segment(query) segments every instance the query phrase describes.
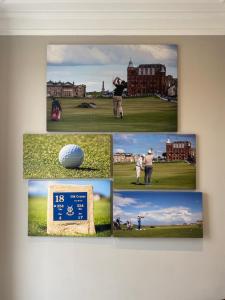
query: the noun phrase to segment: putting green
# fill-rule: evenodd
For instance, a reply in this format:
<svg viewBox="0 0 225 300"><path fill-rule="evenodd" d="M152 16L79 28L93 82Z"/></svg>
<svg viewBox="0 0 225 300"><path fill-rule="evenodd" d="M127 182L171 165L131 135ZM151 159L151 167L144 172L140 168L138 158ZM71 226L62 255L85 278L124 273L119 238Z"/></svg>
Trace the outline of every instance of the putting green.
<svg viewBox="0 0 225 300"><path fill-rule="evenodd" d="M177 104L161 100L155 97L145 97L143 98L131 98L123 99L124 119L116 119L113 117L112 102L112 98L80 99L68 99L62 98L60 100L63 112L62 113L62 118L59 122L50 121L51 101L49 98L47 101L47 131L59 131L94 132L114 132L131 131L136 132L140 131L147 132L171 132L177 130ZM93 102L96 104L96 108L80 108L77 106L83 102Z"/></svg>
<svg viewBox="0 0 225 300"><path fill-rule="evenodd" d="M114 178L114 189L135 189L139 190L158 189L196 189L196 169L195 165L191 165L185 162L173 162L165 163L154 163L153 167L152 180L152 185L144 185L144 171L141 172L140 186L136 184L136 178L135 163L120 163L114 164L113 168Z"/></svg>

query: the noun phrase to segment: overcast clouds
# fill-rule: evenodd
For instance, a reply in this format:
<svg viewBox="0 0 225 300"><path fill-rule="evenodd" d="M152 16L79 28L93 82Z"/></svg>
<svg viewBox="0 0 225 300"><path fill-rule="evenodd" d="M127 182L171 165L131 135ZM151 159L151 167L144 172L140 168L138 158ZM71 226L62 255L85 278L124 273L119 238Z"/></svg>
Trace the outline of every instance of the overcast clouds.
<svg viewBox="0 0 225 300"><path fill-rule="evenodd" d="M167 73L177 77L177 45L49 45L47 51L47 80L60 81L73 81L77 84L85 84L87 87L87 91L101 91L102 81L104 80L106 89L113 90L112 81L117 75L127 81L127 68L130 57L133 61L134 65L160 63L166 65Z"/></svg>
<svg viewBox="0 0 225 300"><path fill-rule="evenodd" d="M122 65L127 65L130 58L133 59L135 64L148 63L160 63L175 67L177 64L177 45L49 45L47 53L47 61L49 65L111 65L115 64Z"/></svg>

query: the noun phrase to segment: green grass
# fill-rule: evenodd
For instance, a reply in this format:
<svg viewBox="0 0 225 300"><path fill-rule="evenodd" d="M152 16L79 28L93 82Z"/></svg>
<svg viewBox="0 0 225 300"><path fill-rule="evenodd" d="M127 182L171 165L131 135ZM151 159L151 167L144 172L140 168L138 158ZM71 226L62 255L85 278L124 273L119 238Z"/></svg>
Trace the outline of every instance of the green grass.
<svg viewBox="0 0 225 300"><path fill-rule="evenodd" d="M32 198L31 196L28 203L28 232L29 236L47 236L47 198L43 197L37 198L39 197ZM96 232L96 236L101 237L107 236L111 236L111 217L110 199L102 199L94 202L94 217ZM83 235L86 236L88 235Z"/></svg>
<svg viewBox="0 0 225 300"><path fill-rule="evenodd" d="M138 189L142 190L153 189L196 189L196 167L185 162L172 162L170 163L154 163L153 167L152 180L152 185L144 185L144 171L142 171L141 176L140 185L136 185L136 177L135 164L129 163L114 164L113 168L114 178L114 189Z"/></svg>
<svg viewBox="0 0 225 300"><path fill-rule="evenodd" d="M122 226L122 230L114 230L113 232L113 236L116 237L147 237L158 238L162 237L167 238L202 238L203 236L203 231L202 226L193 224L193 225L170 226L159 226L154 228L150 228L149 226L142 227L142 231L136 230L134 227L131 231L126 230L125 226Z"/></svg>
<svg viewBox="0 0 225 300"><path fill-rule="evenodd" d="M99 178L106 178L111 177L111 136L106 134L102 135L93 134L73 135L75 134L56 135L26 134L24 137L24 151L23 155L24 167L24 178ZM67 144L77 144L84 150L85 156L83 164L79 168L73 169L66 169L59 163L58 156L60 149Z"/></svg>
<svg viewBox="0 0 225 300"><path fill-rule="evenodd" d="M161 100L155 97L146 97L142 98L131 98L123 99L124 119L114 119L112 111L112 98L106 99L60 99L63 111L62 120L58 122L50 121L51 100L47 100L48 105L47 106L47 131L68 131L91 132L112 132L131 131L136 132L140 131L147 132L171 132L177 130L177 104ZM83 102L92 102L96 103L97 107L96 109L78 108L77 106Z"/></svg>

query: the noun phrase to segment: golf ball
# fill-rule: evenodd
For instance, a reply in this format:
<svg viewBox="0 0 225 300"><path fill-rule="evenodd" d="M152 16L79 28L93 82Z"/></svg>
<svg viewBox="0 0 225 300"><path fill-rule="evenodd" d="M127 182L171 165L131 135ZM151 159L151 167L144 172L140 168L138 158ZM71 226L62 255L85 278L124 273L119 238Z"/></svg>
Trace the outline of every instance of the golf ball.
<svg viewBox="0 0 225 300"><path fill-rule="evenodd" d="M76 168L80 166L83 162L84 158L84 152L80 146L73 144L69 144L67 145L66 145L60 150L59 155L59 162L66 168Z"/></svg>

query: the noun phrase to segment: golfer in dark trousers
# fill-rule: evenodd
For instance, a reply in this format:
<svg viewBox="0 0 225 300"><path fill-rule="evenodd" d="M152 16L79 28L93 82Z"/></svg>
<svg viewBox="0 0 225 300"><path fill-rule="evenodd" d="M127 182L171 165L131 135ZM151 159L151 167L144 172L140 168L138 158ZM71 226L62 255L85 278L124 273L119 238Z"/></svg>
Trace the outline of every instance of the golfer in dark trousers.
<svg viewBox="0 0 225 300"><path fill-rule="evenodd" d="M123 90L127 88L127 84L125 81L120 79L121 78L116 77L113 82L114 86L116 87L114 91L113 102L113 113L115 118L119 118L119 116L122 120L123 116L122 99Z"/></svg>
<svg viewBox="0 0 225 300"><path fill-rule="evenodd" d="M145 184L146 184L150 185L151 183L151 179L153 168L152 163L153 165L153 154L152 150L149 150L147 154L144 159L145 169Z"/></svg>

